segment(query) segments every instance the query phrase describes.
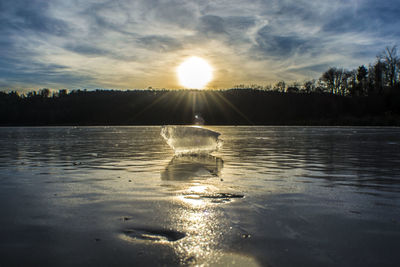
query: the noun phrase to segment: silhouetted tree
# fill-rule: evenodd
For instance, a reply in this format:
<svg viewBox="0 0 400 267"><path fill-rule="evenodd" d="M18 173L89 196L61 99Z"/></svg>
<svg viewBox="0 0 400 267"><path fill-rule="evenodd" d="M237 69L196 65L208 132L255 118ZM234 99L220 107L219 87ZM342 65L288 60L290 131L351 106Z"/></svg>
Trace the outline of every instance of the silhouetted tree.
<svg viewBox="0 0 400 267"><path fill-rule="evenodd" d="M37 93L36 91L31 91L27 93L27 98L31 98L36 97Z"/></svg>
<svg viewBox="0 0 400 267"><path fill-rule="evenodd" d="M334 68L330 68L322 74L321 79L321 80L325 82L327 86L327 89L331 92L329 93L334 94L335 86L335 75L336 69Z"/></svg>
<svg viewBox="0 0 400 267"><path fill-rule="evenodd" d="M61 97L63 97L67 95L67 89L60 89L58 92L58 96Z"/></svg>
<svg viewBox="0 0 400 267"><path fill-rule="evenodd" d="M299 92L299 88L294 86L289 86L286 90L287 93L295 93Z"/></svg>
<svg viewBox="0 0 400 267"><path fill-rule="evenodd" d="M385 64L380 60L378 59L374 66L374 85L380 95L381 94L383 93L384 79Z"/></svg>
<svg viewBox="0 0 400 267"><path fill-rule="evenodd" d="M303 85L304 90L306 93L310 93L315 90L315 80L311 80L309 81L305 81Z"/></svg>
<svg viewBox="0 0 400 267"><path fill-rule="evenodd" d="M264 86L264 90L269 91L273 90L272 89L272 85L269 84L269 85Z"/></svg>
<svg viewBox="0 0 400 267"><path fill-rule="evenodd" d="M286 83L283 81L278 81L280 82L276 83L275 88L274 88L276 91L285 92L286 87Z"/></svg>
<svg viewBox="0 0 400 267"><path fill-rule="evenodd" d="M344 96L348 94L349 90L349 81L352 76L352 73L353 72L342 69L341 70L341 74L340 91L342 96Z"/></svg>
<svg viewBox="0 0 400 267"><path fill-rule="evenodd" d="M347 76L344 70L345 69L339 68L341 69L335 68L331 68L322 74L321 78L326 84L331 94L337 94L341 91L343 92L345 91L344 84L343 86L344 79L347 79Z"/></svg>
<svg viewBox="0 0 400 267"><path fill-rule="evenodd" d="M40 90L39 91L39 95L43 98L48 98L50 95L50 90L48 88L44 88Z"/></svg>
<svg viewBox="0 0 400 267"><path fill-rule="evenodd" d="M358 95L363 95L366 90L368 70L367 69L364 65L358 67L356 76L357 80L357 87Z"/></svg>
<svg viewBox="0 0 400 267"><path fill-rule="evenodd" d="M296 93L300 91L300 83L298 82L293 82L292 84L287 87L286 92L291 93Z"/></svg>
<svg viewBox="0 0 400 267"><path fill-rule="evenodd" d="M386 66L385 70L385 74L387 78L388 84L391 88L392 87L397 83L398 73L398 68L400 60L397 54L397 49L396 45L391 47L386 47L379 57L385 64Z"/></svg>
<svg viewBox="0 0 400 267"><path fill-rule="evenodd" d="M357 93L357 89L358 83L357 85L357 80L356 76L357 74L356 70L351 70L353 71L349 71L350 76L348 80L348 92L350 96L355 96Z"/></svg>

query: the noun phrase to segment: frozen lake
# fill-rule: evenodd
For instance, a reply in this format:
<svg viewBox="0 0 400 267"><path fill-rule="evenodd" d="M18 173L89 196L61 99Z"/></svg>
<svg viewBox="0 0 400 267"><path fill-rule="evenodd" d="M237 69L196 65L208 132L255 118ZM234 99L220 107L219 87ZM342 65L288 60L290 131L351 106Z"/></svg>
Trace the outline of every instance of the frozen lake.
<svg viewBox="0 0 400 267"><path fill-rule="evenodd" d="M400 128L298 127L208 127L221 133L222 149L207 156L176 156L160 135L160 127L88 127L0 128L0 266L108 266L173 265L302 266L398 266L398 255L400 240Z"/></svg>

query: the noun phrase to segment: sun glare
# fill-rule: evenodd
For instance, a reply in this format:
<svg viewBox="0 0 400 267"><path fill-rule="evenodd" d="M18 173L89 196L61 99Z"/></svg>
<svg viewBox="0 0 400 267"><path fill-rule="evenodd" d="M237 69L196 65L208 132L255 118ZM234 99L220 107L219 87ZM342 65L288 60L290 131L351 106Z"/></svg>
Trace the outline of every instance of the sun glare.
<svg viewBox="0 0 400 267"><path fill-rule="evenodd" d="M213 70L211 66L204 59L197 57L191 57L187 59L182 63L181 63L177 69L177 73L180 84L186 88L195 89L204 89L207 84L212 80L213 74Z"/></svg>

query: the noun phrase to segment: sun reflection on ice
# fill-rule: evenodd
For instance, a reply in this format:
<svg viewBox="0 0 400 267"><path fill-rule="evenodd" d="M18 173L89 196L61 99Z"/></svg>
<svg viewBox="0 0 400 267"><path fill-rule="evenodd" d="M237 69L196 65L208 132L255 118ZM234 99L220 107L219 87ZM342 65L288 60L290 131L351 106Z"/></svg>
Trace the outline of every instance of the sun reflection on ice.
<svg viewBox="0 0 400 267"><path fill-rule="evenodd" d="M185 238L173 243L173 247L182 265L199 265L203 266L216 265L235 265L235 262L240 263L245 263L249 266L257 266L253 264L247 264L247 258L231 252L232 250L232 240L241 238L237 230L232 229L232 224L226 216L221 205L244 197L243 195L231 192L232 188L222 183L221 172L223 165L223 160L217 157L206 155L201 156L174 156L161 173L161 180L165 182L169 189L174 188L176 208L169 212L170 222L174 222L170 227L186 234Z"/></svg>
<svg viewBox="0 0 400 267"><path fill-rule="evenodd" d="M178 196L179 200L180 200L190 208L195 208L204 207L206 204L204 200L200 198L200 194L203 194L207 192L208 187L204 185L200 185L197 183L187 188L189 189L185 191L189 192L184 194L185 195Z"/></svg>
<svg viewBox="0 0 400 267"><path fill-rule="evenodd" d="M189 263L201 264L210 260L218 254L218 244L220 244L222 239L222 232L219 228L223 226L224 223L218 215L219 212L203 199L199 198L194 199L183 196L178 198L183 202L184 206L176 216L179 222L184 228L187 236L176 248L176 252L183 261L182 264L191 264ZM203 186L194 185L191 189L197 190L198 193L205 193L206 188Z"/></svg>
<svg viewBox="0 0 400 267"><path fill-rule="evenodd" d="M215 186L197 182L189 185L186 190L187 193L176 197L183 204L174 216L175 221L188 236L178 242L174 248L183 265L217 266L258 266L258 264L253 258L246 256L230 252L231 241L231 236L236 234L232 232L231 222L226 217L223 210L218 206L222 202L215 203L213 198L209 198L208 196L218 195L217 191L220 189Z"/></svg>

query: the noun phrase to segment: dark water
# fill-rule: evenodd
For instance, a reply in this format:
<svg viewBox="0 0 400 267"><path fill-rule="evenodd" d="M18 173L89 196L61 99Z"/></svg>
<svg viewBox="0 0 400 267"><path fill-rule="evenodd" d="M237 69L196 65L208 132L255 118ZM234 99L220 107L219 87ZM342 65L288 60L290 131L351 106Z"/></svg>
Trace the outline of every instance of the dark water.
<svg viewBox="0 0 400 267"><path fill-rule="evenodd" d="M400 128L374 128L248 127L209 127L222 133L224 144L221 150L209 156L176 157L160 136L160 127L57 127L53 128L0 128L0 266L113 266L170 265L307 266L399 266L398 255L400 244Z"/></svg>

